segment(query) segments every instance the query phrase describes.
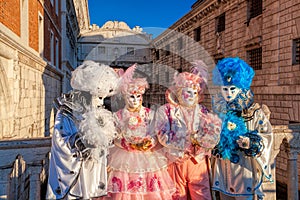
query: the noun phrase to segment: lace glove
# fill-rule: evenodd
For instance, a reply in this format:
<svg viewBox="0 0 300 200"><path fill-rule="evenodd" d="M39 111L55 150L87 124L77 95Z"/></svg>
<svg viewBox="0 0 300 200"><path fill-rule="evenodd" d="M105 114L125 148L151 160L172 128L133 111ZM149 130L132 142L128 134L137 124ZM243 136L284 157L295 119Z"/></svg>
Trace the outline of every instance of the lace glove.
<svg viewBox="0 0 300 200"><path fill-rule="evenodd" d="M262 151L263 151L264 147L262 139L257 133L257 131L253 131L253 132L248 133L247 132L246 137L249 138L249 148L245 148L243 149L244 153L248 156L254 157L256 156L260 156Z"/></svg>
<svg viewBox="0 0 300 200"><path fill-rule="evenodd" d="M248 137L243 136L239 136L239 139L237 140L236 141L240 148L245 149L249 149L250 147L250 138Z"/></svg>

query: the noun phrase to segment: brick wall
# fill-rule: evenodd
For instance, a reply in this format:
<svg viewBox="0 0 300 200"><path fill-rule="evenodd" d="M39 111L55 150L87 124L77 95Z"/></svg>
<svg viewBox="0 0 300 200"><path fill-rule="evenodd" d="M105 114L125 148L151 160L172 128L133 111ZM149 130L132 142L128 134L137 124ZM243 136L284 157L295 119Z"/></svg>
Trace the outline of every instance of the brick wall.
<svg viewBox="0 0 300 200"><path fill-rule="evenodd" d="M29 25L28 24L29 31L29 46L37 51L39 51L39 27L38 23L39 17L38 13L39 13L44 16L44 12L43 7L40 2L41 1L28 1L29 7L28 5Z"/></svg>
<svg viewBox="0 0 300 200"><path fill-rule="evenodd" d="M10 1L1 0L0 3L0 22L6 26L8 28L14 33L19 36L21 35L20 18L20 1L18 0L8 0Z"/></svg>
<svg viewBox="0 0 300 200"><path fill-rule="evenodd" d="M256 74L251 87L254 93L256 102L268 105L271 111L271 120L272 125L286 125L300 122L300 64L292 65L292 44L293 39L300 38L300 1L286 0L263 0L263 8L262 14L247 21L247 1L235 0L225 0L223 1L205 1L201 4L195 7L187 14L172 25L169 30L164 32L153 41L153 53L154 63L167 65L176 69L182 68L184 71L189 69L189 61L195 59L201 59L208 61L231 56L237 56L247 61L247 51L253 49L260 47L262 48L262 69L254 71ZM280 152L277 157L277 180L286 182L286 169L287 157L285 152ZM216 33L216 18L225 12L225 30L218 35ZM178 36L179 32L183 34L184 48L181 50L176 49L175 42L177 36L170 36L171 30L175 30ZM157 92L156 88L151 88L149 97L161 94L162 96L148 101L153 102L160 100L159 104L164 103L164 91ZM178 55L166 55L160 52L160 58L156 60L155 53L158 49L165 49L168 44L171 46L171 52ZM210 94L214 94L215 88L211 86L211 80L209 80L209 88L207 98L204 104L210 107ZM197 27L201 27L201 38L199 42L194 41L194 31ZM201 46L208 52L210 59L202 55L200 48ZM209 65L211 71L215 64Z"/></svg>

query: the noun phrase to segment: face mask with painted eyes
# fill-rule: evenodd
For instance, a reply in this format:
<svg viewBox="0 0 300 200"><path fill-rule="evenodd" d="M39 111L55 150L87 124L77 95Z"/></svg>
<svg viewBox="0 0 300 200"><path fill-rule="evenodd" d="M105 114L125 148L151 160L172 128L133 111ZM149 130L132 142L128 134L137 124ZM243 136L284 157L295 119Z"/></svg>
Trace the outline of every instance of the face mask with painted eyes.
<svg viewBox="0 0 300 200"><path fill-rule="evenodd" d="M221 93L224 99L228 102L230 102L234 100L240 92L241 90L241 89L233 85L229 85L231 86L222 86L221 89Z"/></svg>
<svg viewBox="0 0 300 200"><path fill-rule="evenodd" d="M180 105L184 106L185 107L191 107L198 103L198 98L199 98L197 89L192 88L188 87L184 87L186 88L182 88L179 94L179 101Z"/></svg>
<svg viewBox="0 0 300 200"><path fill-rule="evenodd" d="M128 94L125 96L126 106L131 109L135 109L139 107L142 103L143 99L141 94Z"/></svg>

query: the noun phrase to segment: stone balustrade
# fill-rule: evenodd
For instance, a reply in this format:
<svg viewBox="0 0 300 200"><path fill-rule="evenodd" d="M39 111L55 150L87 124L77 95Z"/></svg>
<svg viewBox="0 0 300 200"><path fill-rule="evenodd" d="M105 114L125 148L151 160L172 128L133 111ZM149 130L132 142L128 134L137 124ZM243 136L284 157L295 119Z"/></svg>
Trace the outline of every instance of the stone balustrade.
<svg viewBox="0 0 300 200"><path fill-rule="evenodd" d="M0 199L18 199L22 200L31 199L44 199L40 197L45 196L47 176L48 172L49 154L51 146L51 137L45 138L39 138L18 140L0 141Z"/></svg>

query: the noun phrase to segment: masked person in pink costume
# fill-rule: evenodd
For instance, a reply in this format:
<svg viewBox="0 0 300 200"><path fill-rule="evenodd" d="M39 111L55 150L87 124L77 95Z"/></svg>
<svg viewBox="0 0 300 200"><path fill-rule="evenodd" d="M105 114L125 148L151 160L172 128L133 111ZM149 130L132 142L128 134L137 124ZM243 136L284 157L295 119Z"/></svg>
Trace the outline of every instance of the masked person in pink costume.
<svg viewBox="0 0 300 200"><path fill-rule="evenodd" d="M206 66L202 61L198 61L196 66L200 69L197 74L186 72L180 73L175 77L173 86L167 90L166 95L168 103L160 107L157 111L155 119L155 128L159 141L165 148L166 153L172 162L167 169L176 184L176 192L173 196L173 199L177 199L210 200L211 198L209 170L210 166L208 160L212 148L218 143L221 124L220 119L215 115L209 112L207 108L199 103L203 98L199 97L203 94L207 81L207 74Z"/></svg>
<svg viewBox="0 0 300 200"><path fill-rule="evenodd" d="M159 153L156 148L159 144L155 135L150 135L150 125L153 115L150 109L142 106L143 99L143 95L148 87L148 84L145 78L133 78L133 74L137 65L134 65L127 69L122 78L120 91L125 99L125 107L115 113L116 125L120 137L114 141L115 147L110 150L108 185L108 195L107 199L136 199L169 200L175 191L175 185L168 173L167 168L167 159L164 155Z"/></svg>
<svg viewBox="0 0 300 200"><path fill-rule="evenodd" d="M228 57L219 61L213 71L213 83L220 87L220 92L213 97L213 109L223 121L222 129L219 143L213 151L212 168L213 179L212 184L212 189L220 192L221 199L230 200L242 200L263 199L264 194L261 185L264 177L271 180L270 164L273 140L272 127L269 121L269 111L267 107L254 102L253 94L250 88L253 78L255 74L253 69L243 60L237 57L233 58Z"/></svg>

